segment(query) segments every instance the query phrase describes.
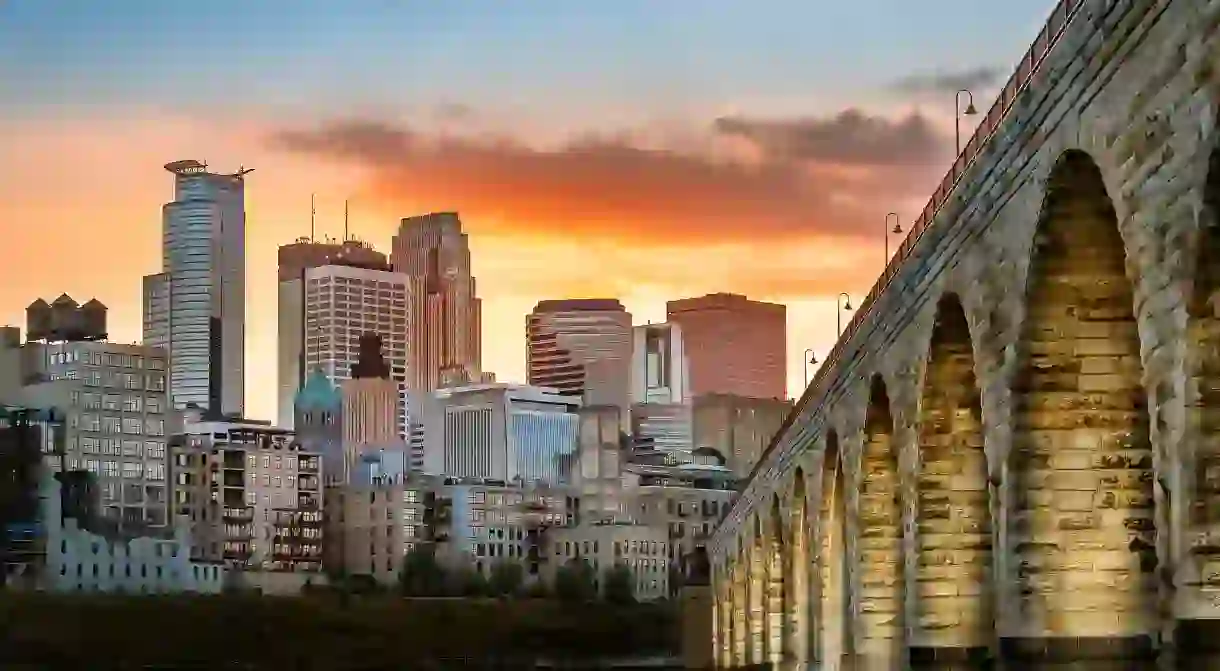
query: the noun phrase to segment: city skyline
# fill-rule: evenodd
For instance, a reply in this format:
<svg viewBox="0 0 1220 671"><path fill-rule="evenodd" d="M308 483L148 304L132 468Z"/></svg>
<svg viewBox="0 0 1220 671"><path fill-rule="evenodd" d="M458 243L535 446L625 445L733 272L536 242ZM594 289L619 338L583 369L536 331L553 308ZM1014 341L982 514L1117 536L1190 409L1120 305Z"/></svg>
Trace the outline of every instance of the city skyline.
<svg viewBox="0 0 1220 671"><path fill-rule="evenodd" d="M139 35L87 9L51 22L57 3L0 9L0 62L26 63L5 92L0 171L16 177L0 185L0 216L18 223L16 245L57 250L58 263L29 266L19 257L12 284L0 289L0 322L19 323L27 296L61 291L97 296L111 308L116 341L140 339L139 276L158 269L157 205L170 199L158 166L182 156L197 156L222 170L256 167L248 188L247 415L275 417L275 249L309 231L309 192L318 193L318 233L339 236L344 199L351 198L351 231L385 251L401 216L456 209L468 228L484 311L483 368L506 380L525 381L523 317L539 299L616 296L640 322L662 321L665 301L725 290L789 306L787 392L800 394L804 348L823 355L834 341L834 295L843 289L859 298L881 269L884 212L894 209L910 220L945 171L953 146L952 87L967 85L984 108L1045 17L1050 2L1015 2L987 13L957 0L935 20L897 2L834 8L830 15L802 18L810 9L776 1L768 13L714 4L707 21L671 35L664 29L638 30L640 15L663 19L666 12L634 2L604 10L506 13L502 10L428 9L382 17L384 25L441 27L464 39L403 40L380 31L363 50L344 55L342 31L300 30L268 42L260 34L284 18L272 2L233 25L218 6L194 17L200 43L235 47L184 64L172 38L181 19L174 9L134 3L144 24ZM506 20L528 32L565 34L553 47L572 51L566 68L534 67L546 58L495 31ZM365 66L371 48L392 62L430 68L428 78L409 74L409 96L371 84L383 66ZM286 14L303 27L370 25L357 11L317 9ZM748 32L770 28L781 32L746 51L727 47L730 27ZM846 197L832 202L793 181L808 172ZM837 66L864 30L873 48L850 66ZM642 46L626 60L613 46L633 33ZM718 78L696 77L684 63L695 57ZM334 58L329 68L309 70L319 52ZM51 43L71 45L50 58L41 50ZM253 79L278 82L264 91L248 87ZM727 155L751 170L710 160ZM578 87L582 77L605 85ZM863 188L867 202L851 204ZM276 52L301 56L279 61Z"/></svg>

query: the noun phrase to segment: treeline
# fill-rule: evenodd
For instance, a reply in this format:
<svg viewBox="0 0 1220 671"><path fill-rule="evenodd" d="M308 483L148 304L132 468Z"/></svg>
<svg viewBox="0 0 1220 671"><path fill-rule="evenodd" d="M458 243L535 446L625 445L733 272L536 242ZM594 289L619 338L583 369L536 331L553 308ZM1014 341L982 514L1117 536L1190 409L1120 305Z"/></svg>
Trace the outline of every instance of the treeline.
<svg viewBox="0 0 1220 671"><path fill-rule="evenodd" d="M327 594L288 598L229 595L209 597L149 597L90 595L45 595L0 592L0 669L32 664L38 668L114 668L301 669L530 668L535 660L565 661L678 655L678 617L672 604L576 604L555 599L488 599L365 597Z"/></svg>

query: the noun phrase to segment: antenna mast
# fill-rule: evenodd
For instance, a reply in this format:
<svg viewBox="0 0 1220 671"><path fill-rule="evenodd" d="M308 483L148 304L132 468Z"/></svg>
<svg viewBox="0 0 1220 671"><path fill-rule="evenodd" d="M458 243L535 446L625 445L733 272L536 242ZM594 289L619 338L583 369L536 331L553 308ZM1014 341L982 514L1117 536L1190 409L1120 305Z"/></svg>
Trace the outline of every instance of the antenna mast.
<svg viewBox="0 0 1220 671"><path fill-rule="evenodd" d="M316 217L315 196L311 192L311 208L310 231L310 241L315 242L315 221Z"/></svg>
<svg viewBox="0 0 1220 671"><path fill-rule="evenodd" d="M348 231L349 221L349 217L348 200L345 199L344 208L344 231L343 242L347 242L349 239Z"/></svg>

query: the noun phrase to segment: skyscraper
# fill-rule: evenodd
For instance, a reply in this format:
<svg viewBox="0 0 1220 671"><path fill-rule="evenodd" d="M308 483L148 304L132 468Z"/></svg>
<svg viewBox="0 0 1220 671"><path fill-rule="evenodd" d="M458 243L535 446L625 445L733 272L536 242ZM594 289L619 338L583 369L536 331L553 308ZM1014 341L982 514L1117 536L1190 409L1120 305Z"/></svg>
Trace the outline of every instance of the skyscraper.
<svg viewBox="0 0 1220 671"><path fill-rule="evenodd" d="M667 302L667 321L681 325L690 370L689 393L694 396L712 393L737 395L742 397L780 399L786 398L786 309L784 305L749 300L744 296L724 293Z"/></svg>
<svg viewBox="0 0 1220 671"><path fill-rule="evenodd" d="M364 242L349 240L342 243L316 242L303 239L279 248L278 348L278 402L277 425L293 429L293 398L304 383L306 374L319 367L336 386L349 377L351 368L357 360L359 338L366 333L375 333L383 339L393 379L405 386L407 366L408 306L408 276L391 271L385 256Z"/></svg>
<svg viewBox="0 0 1220 671"><path fill-rule="evenodd" d="M693 450L691 430L691 411L689 387L689 369L682 329L676 323L637 325L633 330L633 352L631 368L631 402L630 417L635 449L639 452L655 451L664 454L668 463L690 463Z"/></svg>
<svg viewBox="0 0 1220 671"><path fill-rule="evenodd" d="M555 388L567 395L578 395L586 406L613 406L619 408L624 430L629 426L630 371L632 354L632 317L616 299L542 300L526 318L528 383L534 386Z"/></svg>
<svg viewBox="0 0 1220 671"><path fill-rule="evenodd" d="M456 213L446 212L404 218L392 243L391 264L396 272L404 273L411 277L409 321L412 326L409 342L409 384L413 390L431 391L441 386L442 380L476 382L482 379L481 356L481 301L477 296L475 280L472 274L468 238Z"/></svg>
<svg viewBox="0 0 1220 671"><path fill-rule="evenodd" d="M190 159L166 164L165 169L174 174L174 200L162 206L162 272L144 277L144 340L146 345L165 348L169 353L169 390L174 406L181 408L191 403L211 412L240 415L244 410L244 340L245 238L244 177L252 170L244 169L232 174L209 173L205 164Z"/></svg>

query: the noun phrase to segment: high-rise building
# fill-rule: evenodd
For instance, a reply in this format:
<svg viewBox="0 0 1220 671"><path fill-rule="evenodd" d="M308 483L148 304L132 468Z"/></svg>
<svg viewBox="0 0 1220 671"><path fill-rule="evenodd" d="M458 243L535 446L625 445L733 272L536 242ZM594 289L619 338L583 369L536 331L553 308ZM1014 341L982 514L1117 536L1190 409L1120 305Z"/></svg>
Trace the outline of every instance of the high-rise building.
<svg viewBox="0 0 1220 671"><path fill-rule="evenodd" d="M404 218L392 243L391 263L395 271L410 276L411 286L409 323L413 325L410 336L408 375L410 388L421 391L431 391L443 386L442 381L459 379L469 383L482 381L481 350L481 305L472 271L468 238L456 213L447 212Z"/></svg>
<svg viewBox="0 0 1220 671"><path fill-rule="evenodd" d="M786 309L784 305L749 300L744 296L726 293L717 293L699 297L670 301L667 305L667 321L681 325L690 367L689 390L692 396L715 393L755 398L786 399Z"/></svg>
<svg viewBox="0 0 1220 671"><path fill-rule="evenodd" d="M579 398L563 396L552 389L496 383L447 388L434 392L424 409L425 469L428 473L456 477L482 478L507 483L541 482L552 485L569 483L575 465L580 420L575 412L580 405Z"/></svg>
<svg viewBox="0 0 1220 671"><path fill-rule="evenodd" d="M695 448L713 448L725 461L725 465L738 477L746 479L793 407L791 402L784 399L752 398L723 394L705 394L694 398L692 405L692 438Z"/></svg>
<svg viewBox="0 0 1220 671"><path fill-rule="evenodd" d="M191 403L216 414L239 415L244 412L244 370L245 214L244 195L246 168L232 174L209 173L206 164L191 160L169 163L164 168L175 175L174 199L163 207L162 228L162 272L144 277L144 344L165 348L169 353L169 393L175 406L181 408Z"/></svg>
<svg viewBox="0 0 1220 671"><path fill-rule="evenodd" d="M632 350L632 317L616 299L541 300L526 319L528 381L530 385L554 388L565 394L580 396L585 406L613 406L621 409L619 415L625 430L628 426L629 391Z"/></svg>
<svg viewBox="0 0 1220 671"><path fill-rule="evenodd" d="M393 379L399 383L405 401L409 325L408 316L409 278L403 274L392 272L384 256L363 242L351 240L341 243L321 243L300 240L279 249L278 362L278 396L277 425L286 428L294 428L293 401L304 383L306 374L320 368L335 385L350 377L350 369L356 363L359 338L366 333L374 333L381 337ZM400 433L406 434L405 411L400 418Z"/></svg>

